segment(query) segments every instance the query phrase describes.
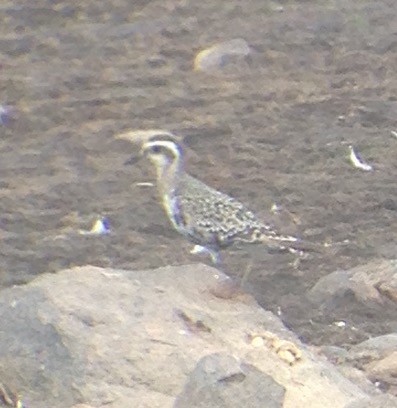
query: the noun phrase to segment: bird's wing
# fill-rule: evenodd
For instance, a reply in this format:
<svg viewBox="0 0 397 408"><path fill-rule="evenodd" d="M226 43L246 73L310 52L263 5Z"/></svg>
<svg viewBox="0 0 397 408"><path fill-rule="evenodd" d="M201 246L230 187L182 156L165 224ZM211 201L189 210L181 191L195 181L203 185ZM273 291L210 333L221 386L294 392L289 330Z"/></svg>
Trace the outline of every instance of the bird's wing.
<svg viewBox="0 0 397 408"><path fill-rule="evenodd" d="M190 180L189 184L183 194L179 196L181 205L180 206L193 234L209 245L220 247L227 246L235 242L261 242L270 246L276 246L283 241L288 241L297 240L292 237L282 236L278 234L273 227L259 221L256 217L253 212L245 208L243 204L237 200L208 186L194 178L194 183Z"/></svg>

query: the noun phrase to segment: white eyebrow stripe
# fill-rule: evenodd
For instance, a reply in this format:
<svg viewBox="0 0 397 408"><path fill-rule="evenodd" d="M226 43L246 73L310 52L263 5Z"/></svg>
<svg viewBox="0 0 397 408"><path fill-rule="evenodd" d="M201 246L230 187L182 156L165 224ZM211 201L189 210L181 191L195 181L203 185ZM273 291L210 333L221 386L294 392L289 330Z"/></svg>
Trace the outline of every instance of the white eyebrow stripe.
<svg viewBox="0 0 397 408"><path fill-rule="evenodd" d="M181 155L181 151L177 143L170 141L154 141L152 142L148 142L144 144L144 149L149 148L156 146L163 147L169 150L173 153L175 157L179 157Z"/></svg>

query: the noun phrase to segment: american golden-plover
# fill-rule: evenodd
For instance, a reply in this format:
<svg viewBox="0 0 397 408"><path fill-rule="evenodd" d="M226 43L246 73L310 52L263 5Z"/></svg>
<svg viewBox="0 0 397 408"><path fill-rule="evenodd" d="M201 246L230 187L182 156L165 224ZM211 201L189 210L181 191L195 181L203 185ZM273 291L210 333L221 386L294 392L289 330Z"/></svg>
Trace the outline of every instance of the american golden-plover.
<svg viewBox="0 0 397 408"><path fill-rule="evenodd" d="M134 131L116 136L120 139L125 139L141 145L141 154L152 162L156 170L157 176L157 187L162 204L171 223L178 232L195 244L192 253L209 252L214 263L218 263L220 250L233 244L242 243L261 243L268 247L295 252L300 252L302 248L298 239L294 237L280 234L268 224L259 221L257 217L240 202L228 195L214 189L189 174L185 171L185 161L184 148L177 138L169 132L144 132L137 135Z"/></svg>

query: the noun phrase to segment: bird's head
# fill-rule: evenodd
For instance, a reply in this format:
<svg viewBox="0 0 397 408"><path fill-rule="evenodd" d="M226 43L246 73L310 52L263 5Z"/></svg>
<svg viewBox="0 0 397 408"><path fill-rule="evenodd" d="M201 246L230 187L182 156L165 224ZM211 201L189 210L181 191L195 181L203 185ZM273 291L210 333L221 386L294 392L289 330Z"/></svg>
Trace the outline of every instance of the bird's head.
<svg viewBox="0 0 397 408"><path fill-rule="evenodd" d="M156 135L142 145L141 150L142 156L148 158L156 168L160 175L168 171L171 167L178 168L182 165L183 159L183 149L180 143L178 143L175 139L161 135Z"/></svg>
<svg viewBox="0 0 397 408"><path fill-rule="evenodd" d="M140 155L134 154L130 159L126 161L126 164L135 164L140 158L145 157L149 159L154 165L159 173L162 174L170 168L178 168L182 165L183 159L183 149L181 143L181 138L166 130L154 129L149 130L132 130L121 134L115 135L117 139L127 140L140 148Z"/></svg>

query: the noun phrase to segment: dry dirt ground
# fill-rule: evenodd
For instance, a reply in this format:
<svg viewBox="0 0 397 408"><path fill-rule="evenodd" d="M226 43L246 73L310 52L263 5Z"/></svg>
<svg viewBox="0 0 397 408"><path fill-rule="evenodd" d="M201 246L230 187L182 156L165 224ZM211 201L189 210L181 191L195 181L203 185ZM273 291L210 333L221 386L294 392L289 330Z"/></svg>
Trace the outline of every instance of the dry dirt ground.
<svg viewBox="0 0 397 408"><path fill-rule="evenodd" d="M190 172L215 187L244 201L264 219L277 224L284 233L295 233L311 241L334 243L330 250L313 256L294 268L290 254L268 254L259 246L249 252L237 250L225 252L225 269L235 277L251 268L245 285L265 308L282 311L283 320L308 343L345 345L397 329L396 310L382 307L368 310L346 300L327 316L310 306L304 295L321 277L337 269L354 267L379 257L395 258L397 245L396 151L397 139L390 132L397 129L397 8L394 0L248 1L131 1L127 0L66 2L45 0L1 1L0 50L0 102L14 107L12 120L0 127L0 207L1 261L0 284L4 287L25 282L41 273L84 264L136 269L197 262L203 259L189 254L190 245L172 231L158 204L154 189L136 184L154 178L149 165L143 162L133 166L124 166L130 147L112 136L127 129L166 128L185 136L190 151L189 166ZM253 53L242 63L211 74L193 71L193 58L203 47L234 38L245 38ZM108 236L90 237L77 234L77 229L88 228L97 216L109 217L113 233ZM348 144L352 144L376 168L372 173L354 169L348 160ZM335 320L347 320L355 330L342 330L333 324ZM270 209L275 202L283 209L280 216L272 214Z"/></svg>

